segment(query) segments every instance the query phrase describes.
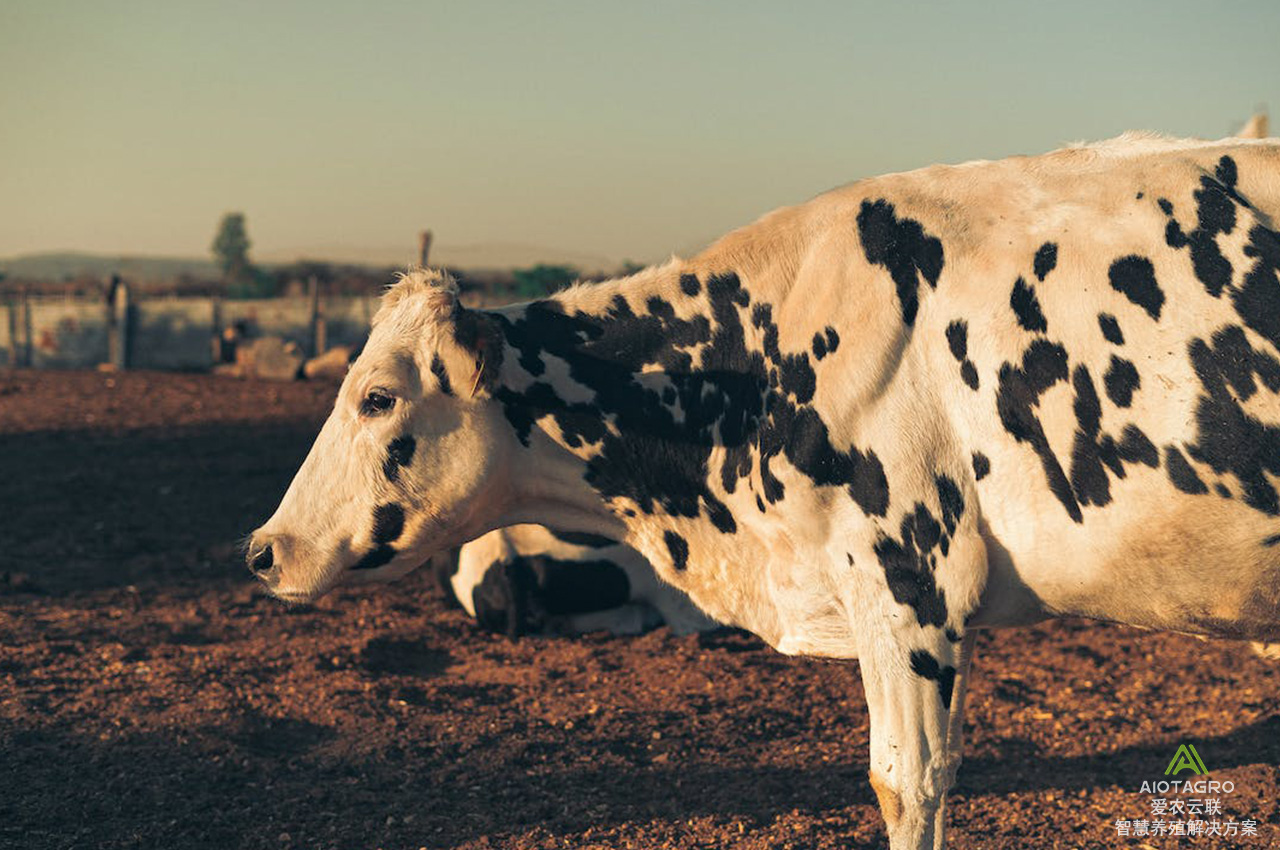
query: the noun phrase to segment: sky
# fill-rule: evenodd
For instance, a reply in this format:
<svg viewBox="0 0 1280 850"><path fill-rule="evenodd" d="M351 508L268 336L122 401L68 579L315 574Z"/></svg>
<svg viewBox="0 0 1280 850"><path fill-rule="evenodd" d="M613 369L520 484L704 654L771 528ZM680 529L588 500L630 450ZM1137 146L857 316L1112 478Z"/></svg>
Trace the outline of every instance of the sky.
<svg viewBox="0 0 1280 850"><path fill-rule="evenodd" d="M0 4L0 257L54 250L206 257L218 219L227 211L244 211L257 259L412 257L417 231L430 227L441 250L511 243L594 257L650 261L693 250L759 215L861 177L946 162L1037 152L1138 128L1205 137L1225 136L1262 104L1280 110L1280 3L1119 0L1062 3L984 2L534 2L242 2L3 0Z"/></svg>

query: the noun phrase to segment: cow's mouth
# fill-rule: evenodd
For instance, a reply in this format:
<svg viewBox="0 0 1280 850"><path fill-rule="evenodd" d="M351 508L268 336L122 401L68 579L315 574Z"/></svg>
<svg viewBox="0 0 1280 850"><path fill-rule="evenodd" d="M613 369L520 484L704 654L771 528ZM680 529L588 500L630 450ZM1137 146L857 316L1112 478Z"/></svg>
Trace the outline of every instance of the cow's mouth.
<svg viewBox="0 0 1280 850"><path fill-rule="evenodd" d="M290 605L303 605L313 603L321 594L320 593L297 590L284 590L276 588L277 589L270 589L269 593L275 598Z"/></svg>

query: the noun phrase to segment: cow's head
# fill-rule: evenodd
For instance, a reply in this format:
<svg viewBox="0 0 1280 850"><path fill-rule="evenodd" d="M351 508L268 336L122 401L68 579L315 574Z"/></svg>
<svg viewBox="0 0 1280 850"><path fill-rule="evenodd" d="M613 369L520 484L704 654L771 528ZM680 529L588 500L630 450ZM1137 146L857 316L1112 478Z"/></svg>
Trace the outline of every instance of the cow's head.
<svg viewBox="0 0 1280 850"><path fill-rule="evenodd" d="M365 348L344 379L334 409L272 518L252 535L247 556L250 567L278 597L291 601L313 600L339 583L390 580L406 574L436 551L482 534L502 511L507 489L503 477L515 441L490 393L499 370L502 352L500 332L492 316L459 307L455 282L438 272L416 271L402 278L384 297Z"/></svg>

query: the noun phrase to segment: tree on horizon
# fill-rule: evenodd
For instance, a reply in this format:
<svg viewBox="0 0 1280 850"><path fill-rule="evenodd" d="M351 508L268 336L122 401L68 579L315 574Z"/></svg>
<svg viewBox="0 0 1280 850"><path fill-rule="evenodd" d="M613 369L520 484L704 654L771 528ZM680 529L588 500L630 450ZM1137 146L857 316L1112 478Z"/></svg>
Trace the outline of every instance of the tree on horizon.
<svg viewBox="0 0 1280 850"><path fill-rule="evenodd" d="M252 268L248 255L251 243L247 235L244 213L230 212L223 216L211 246L211 250L227 284L243 283L251 277Z"/></svg>

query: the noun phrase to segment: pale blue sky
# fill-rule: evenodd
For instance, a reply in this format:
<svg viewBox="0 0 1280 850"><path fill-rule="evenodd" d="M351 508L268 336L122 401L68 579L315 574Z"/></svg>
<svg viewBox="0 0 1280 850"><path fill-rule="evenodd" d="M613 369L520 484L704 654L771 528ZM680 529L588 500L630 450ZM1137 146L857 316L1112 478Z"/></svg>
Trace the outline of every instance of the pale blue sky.
<svg viewBox="0 0 1280 850"><path fill-rule="evenodd" d="M1132 127L1199 136L1223 136L1264 102L1280 110L1280 3L1272 2L797 2L365 2L77 2L0 1L0 256L54 249L205 255L220 214L242 209L259 256L408 250L419 227L432 226L440 246L511 241L645 261L687 250L768 210L859 177L937 162L1043 151L1073 139L1106 137Z"/></svg>

